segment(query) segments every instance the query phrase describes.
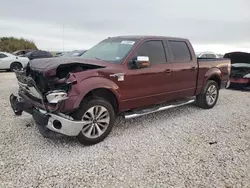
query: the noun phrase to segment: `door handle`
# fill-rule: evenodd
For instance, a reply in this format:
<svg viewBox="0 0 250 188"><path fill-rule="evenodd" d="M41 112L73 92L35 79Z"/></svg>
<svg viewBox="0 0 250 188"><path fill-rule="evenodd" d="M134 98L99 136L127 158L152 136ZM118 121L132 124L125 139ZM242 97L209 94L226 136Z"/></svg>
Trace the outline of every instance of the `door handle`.
<svg viewBox="0 0 250 188"><path fill-rule="evenodd" d="M165 69L165 71L163 72L167 73L171 73L173 71L170 69Z"/></svg>

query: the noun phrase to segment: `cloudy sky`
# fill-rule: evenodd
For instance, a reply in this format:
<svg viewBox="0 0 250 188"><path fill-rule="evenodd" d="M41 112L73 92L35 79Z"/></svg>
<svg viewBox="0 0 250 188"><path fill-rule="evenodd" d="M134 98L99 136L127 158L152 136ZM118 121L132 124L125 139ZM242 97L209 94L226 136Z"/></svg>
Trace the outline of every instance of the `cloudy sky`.
<svg viewBox="0 0 250 188"><path fill-rule="evenodd" d="M250 0L138 0L107 0L103 1L99 0L44 0L40 1L28 0L6 0L1 2L0 21L0 36L9 36L22 37L33 40L37 44L38 48L49 50L63 50L84 49L89 48L106 37L117 35L161 35L168 36L185 37L191 40L194 45L196 51L203 51L210 50L222 53L235 50L250 51Z"/></svg>

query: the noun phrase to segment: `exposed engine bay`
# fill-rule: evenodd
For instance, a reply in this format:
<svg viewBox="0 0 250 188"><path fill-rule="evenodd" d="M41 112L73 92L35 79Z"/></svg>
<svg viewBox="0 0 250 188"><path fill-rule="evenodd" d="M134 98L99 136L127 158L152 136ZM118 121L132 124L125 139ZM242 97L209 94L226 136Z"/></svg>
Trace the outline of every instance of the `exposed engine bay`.
<svg viewBox="0 0 250 188"><path fill-rule="evenodd" d="M231 77L234 78L243 78L245 75L250 74L250 62L249 64L245 63L234 63L236 64L232 64L231 69Z"/></svg>
<svg viewBox="0 0 250 188"><path fill-rule="evenodd" d="M36 68L28 63L27 67L23 70L20 71L16 71L16 76L18 81L19 87L19 91L36 99L40 100L41 103L48 103L55 104L62 100L66 100L68 91L72 88L72 84L76 83L76 79L74 73L86 71L94 69L104 68L101 66L95 65L82 63L78 63L60 64L55 68L55 73L50 76L45 76L46 67L41 68L37 66ZM53 70L52 68L48 71Z"/></svg>
<svg viewBox="0 0 250 188"><path fill-rule="evenodd" d="M233 53L228 53L224 55L224 58L229 58L231 61L231 69L230 80L233 86L234 85L240 85L242 89L250 87L250 53L240 52L231 52Z"/></svg>
<svg viewBox="0 0 250 188"><path fill-rule="evenodd" d="M56 77L60 78L59 79L67 77L69 73L73 73L85 71L93 69L103 68L104 67L88 64L77 63L74 63L70 64L63 64L58 67L56 73Z"/></svg>
<svg viewBox="0 0 250 188"><path fill-rule="evenodd" d="M71 63L69 64L63 64L59 65L56 69L56 74L51 76L52 77L45 77L44 72L38 69L31 68L29 64L27 66L25 70L21 74L18 80L23 80L20 77L26 76L27 79L27 77L31 77L34 81L37 87L42 94L43 94L51 90L70 89L65 86L69 86L69 82L73 83L72 82L72 72L73 73L81 72L94 69L103 68L103 67L95 65L79 63Z"/></svg>

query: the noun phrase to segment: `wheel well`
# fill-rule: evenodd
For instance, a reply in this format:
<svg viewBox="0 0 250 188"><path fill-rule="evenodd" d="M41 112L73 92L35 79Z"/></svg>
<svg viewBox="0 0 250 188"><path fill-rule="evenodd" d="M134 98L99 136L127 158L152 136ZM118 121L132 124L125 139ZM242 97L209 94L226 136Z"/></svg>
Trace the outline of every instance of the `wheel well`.
<svg viewBox="0 0 250 188"><path fill-rule="evenodd" d="M12 62L10 66L10 69L12 65L16 63L20 64L23 68L23 66L22 63L21 63L17 61L13 62Z"/></svg>
<svg viewBox="0 0 250 188"><path fill-rule="evenodd" d="M108 101L113 106L115 113L118 113L118 109L119 109L117 98L115 94L111 91L109 89L103 88L98 88L93 90L88 93L87 94L84 98L90 98L88 97L95 98L93 97L102 98Z"/></svg>
<svg viewBox="0 0 250 188"><path fill-rule="evenodd" d="M213 80L214 81L218 84L219 88L221 88L221 78L220 80L219 76L215 75L211 77L210 76L209 80Z"/></svg>

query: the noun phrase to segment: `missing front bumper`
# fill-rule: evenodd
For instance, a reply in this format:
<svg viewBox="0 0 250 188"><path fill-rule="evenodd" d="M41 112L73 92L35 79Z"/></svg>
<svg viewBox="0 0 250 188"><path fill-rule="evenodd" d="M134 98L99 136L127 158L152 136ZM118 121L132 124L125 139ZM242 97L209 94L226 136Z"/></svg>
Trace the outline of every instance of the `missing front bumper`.
<svg viewBox="0 0 250 188"><path fill-rule="evenodd" d="M19 116L22 115L23 110L24 111L30 114L32 114L32 108L33 106L29 103L26 101L25 101L21 98L12 94L11 94L9 98L12 109L15 114L15 115Z"/></svg>
<svg viewBox="0 0 250 188"><path fill-rule="evenodd" d="M81 131L84 125L84 121L77 121L63 117L59 115L51 113L49 113L43 110L37 108L27 101L24 100L20 97L12 94L10 97L10 103L13 110L16 115L22 115L23 110L24 111L32 115L34 120L36 124L40 126L40 128L48 129L48 130L68 136L77 136Z"/></svg>

